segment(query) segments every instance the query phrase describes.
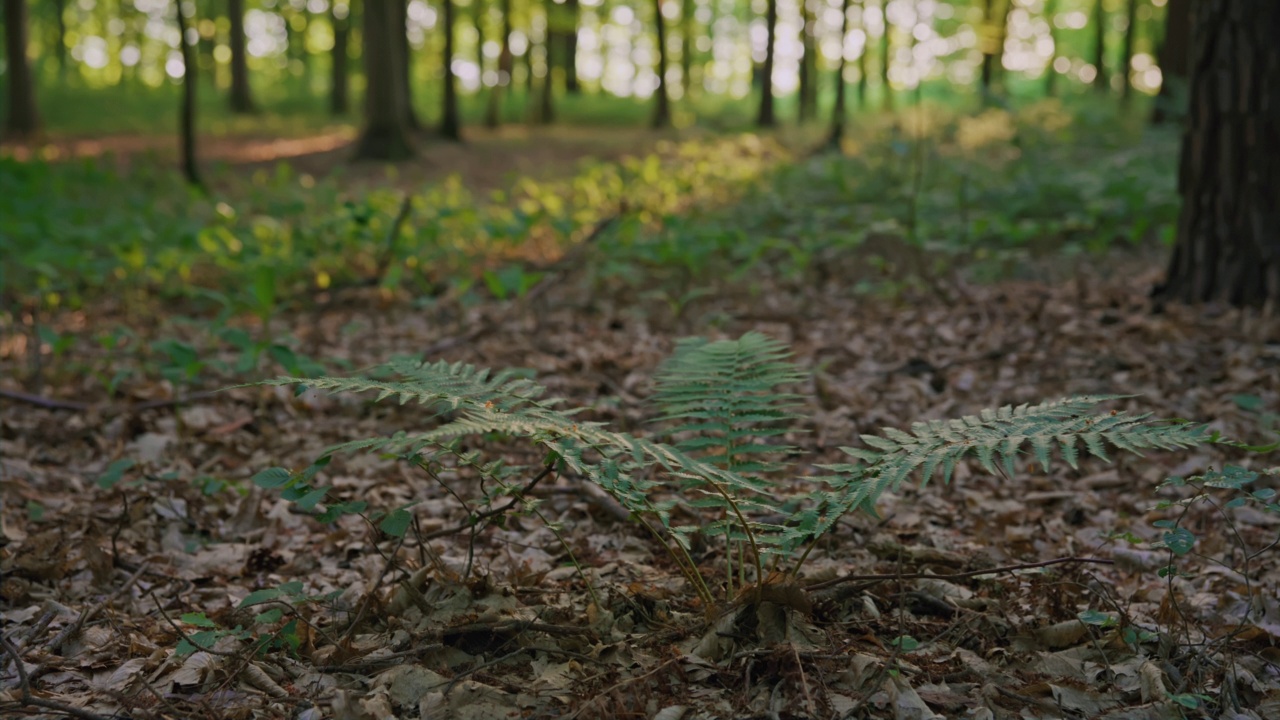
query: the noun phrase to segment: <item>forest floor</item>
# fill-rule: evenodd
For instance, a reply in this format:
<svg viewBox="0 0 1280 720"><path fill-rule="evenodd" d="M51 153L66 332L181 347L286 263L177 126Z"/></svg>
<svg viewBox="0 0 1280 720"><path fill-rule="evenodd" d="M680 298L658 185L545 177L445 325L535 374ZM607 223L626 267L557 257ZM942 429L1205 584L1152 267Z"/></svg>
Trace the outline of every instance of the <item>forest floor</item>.
<svg viewBox="0 0 1280 720"><path fill-rule="evenodd" d="M961 462L950 485L908 483L880 498L879 518L851 513L813 551L799 580L806 592L756 604L737 599L711 609L700 602L666 551L597 485L563 471L528 487L526 502L506 505L466 475L440 474L447 486L406 461L375 455L336 455L316 480L332 488L322 507L361 500L369 509L325 522L249 480L268 467L306 468L332 444L438 425L420 406L264 386L184 385L157 372L119 384L56 364L53 339L29 344L26 328L10 327L0 343L0 603L0 717L336 720L542 718L1081 718L1280 717L1280 509L1273 500L1278 478L1262 475L1245 488L1160 484L1232 463L1264 469L1275 459L1221 446L1081 462L1081 468L1021 466L1011 477L991 476L976 462ZM655 293L651 282L584 272L610 258L571 253L538 277L534 290L504 299L467 293L314 292L269 318L271 332L294 338L299 352L357 370L409 355L532 371L553 396L618 430L641 434L655 417L652 377L680 337L735 337L753 329L787 344L805 373L790 474L776 479L779 509L819 464L848 461L838 449L885 428L1081 394L1123 394L1104 407L1204 422L1227 437L1254 444L1274 442L1280 426L1280 322L1222 307L1154 307L1148 297L1167 250L1139 247L1024 268L1019 279L977 283L954 267L882 296L852 287L869 265L857 252L829 253L794 277L760 270L711 291ZM70 334L127 324L136 347L185 340L194 348L208 328L180 317L178 304L155 300L140 311L113 297L43 320ZM547 167L555 136L586 154L594 139L573 131L549 131L509 168ZM535 469L544 456L489 435L472 447ZM693 558L713 582L724 583L722 547L695 541ZM408 507L413 522L392 534L374 513ZM246 311L227 322L250 336L268 330ZM203 363L233 368L239 360L225 344ZM501 158L504 140L469 145ZM88 341L65 353L107 354Z"/></svg>
<svg viewBox="0 0 1280 720"><path fill-rule="evenodd" d="M152 410L98 402L83 412L8 405L3 415L4 618L36 697L90 711L82 717L379 719L393 717L1170 718L1195 697L1231 718L1280 716L1280 614L1276 516L1249 506L1191 503L1185 513L1152 510L1157 501L1189 497L1185 488L1156 489L1162 479L1222 462L1216 452L1161 453L1001 479L964 464L949 486L904 487L881 501L882 520L850 515L810 559L804 583L826 582L805 611L784 607L785 621L742 618L740 624L775 623L781 634L767 642L719 623L722 643L705 643L710 626L678 572L645 533L583 479L560 474L534 490L542 518L515 513L473 537L446 531L467 518L455 499L407 464L368 456L337 457L325 472L339 496L387 508L414 503L414 525L403 538L386 537L355 515L325 526L243 480L271 464L304 468L329 444L424 426L422 412L346 396L300 397L251 386ZM1155 314L1145 295L1155 275L1127 273L1151 261L1141 257L1120 272L1084 268L1072 283L950 284L952 296L852 302L839 283L751 295L708 297L679 322L633 298L577 294L569 281L534 302L422 311L332 308L285 321L319 351L361 367L466 336L442 357L486 366L533 368L552 393L625 430L650 417L649 379L676 339L715 319L722 334L759 330L792 345L800 365L814 373L795 442L807 463L835 461L834 449L878 428L1074 394L1135 394L1113 406L1201 420L1242 441L1274 439L1280 387L1280 341L1275 325L1241 313L1172 307ZM1186 576L1158 578L1169 557L1151 546L1162 531L1151 523L1172 516L1199 536L1195 553L1175 560ZM220 633L209 649L180 656L172 649L197 632ZM98 483L120 457L137 459L121 482ZM22 711L8 658L6 718ZM703 548L705 567L714 574L716 548ZM908 650L891 644L905 635L919 642ZM270 603L242 608L253 592ZM1060 557L1082 561L1035 569Z"/></svg>

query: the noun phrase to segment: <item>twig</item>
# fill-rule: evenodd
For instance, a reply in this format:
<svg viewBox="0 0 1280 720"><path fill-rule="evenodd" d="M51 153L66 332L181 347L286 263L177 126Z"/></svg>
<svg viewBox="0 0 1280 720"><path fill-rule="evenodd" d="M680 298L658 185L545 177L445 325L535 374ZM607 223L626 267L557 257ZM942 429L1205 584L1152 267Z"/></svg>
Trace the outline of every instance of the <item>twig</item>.
<svg viewBox="0 0 1280 720"><path fill-rule="evenodd" d="M138 581L148 568L148 563L143 562L138 568L122 585L96 605L81 614L76 620L61 631L53 640L50 645L54 652L61 654L60 649L64 643L80 632L84 625L93 619L96 615L122 595Z"/></svg>
<svg viewBox="0 0 1280 720"><path fill-rule="evenodd" d="M393 222L385 242L383 252L377 263L375 276L371 279L370 285L382 282L394 258L394 253L400 232L411 211L412 194L405 193L398 213Z"/></svg>
<svg viewBox="0 0 1280 720"><path fill-rule="evenodd" d="M96 713L60 702L33 697L31 693L30 682L20 653L4 634L0 634L0 645L7 654L12 657L19 678L20 704L30 706L43 708L85 720L110 720L106 717Z"/></svg>
<svg viewBox="0 0 1280 720"><path fill-rule="evenodd" d="M212 397L221 391L202 391L169 399L148 401L139 403L103 407L103 416L108 417L133 413L151 409L158 409L181 405L194 401ZM0 388L0 397L47 409L83 412L100 406L93 403L60 400L30 393Z"/></svg>
<svg viewBox="0 0 1280 720"><path fill-rule="evenodd" d="M805 590L812 591L824 589L849 582L864 581L916 580L922 579L956 580L992 574L1015 572L1021 570L1038 568L1070 563L1084 563L1110 565L1115 563L1109 559L1097 558L1064 557L1045 561L1013 565L949 574L921 573L848 575L806 586Z"/></svg>
<svg viewBox="0 0 1280 720"><path fill-rule="evenodd" d="M435 531L421 536L420 540L428 540L455 534L473 528L483 520L493 516L504 513L512 507L534 488L537 484L551 473L554 469L554 465L546 465L543 470L522 488L506 503L502 505L469 517L468 520L456 526Z"/></svg>
<svg viewBox="0 0 1280 720"><path fill-rule="evenodd" d="M648 678L658 673L681 659L680 656L667 661L650 671L638 676L625 679L602 691L594 694L593 698L603 698L615 691L629 684L637 682ZM573 720L581 714L590 706L592 701L590 700L585 703L577 710L566 717L566 720Z"/></svg>

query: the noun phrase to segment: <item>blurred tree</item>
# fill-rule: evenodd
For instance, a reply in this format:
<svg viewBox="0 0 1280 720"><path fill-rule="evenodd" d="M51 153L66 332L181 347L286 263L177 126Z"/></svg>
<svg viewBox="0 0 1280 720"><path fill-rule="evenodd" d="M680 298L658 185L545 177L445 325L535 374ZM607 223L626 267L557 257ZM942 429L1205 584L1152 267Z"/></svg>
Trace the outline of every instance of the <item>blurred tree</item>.
<svg viewBox="0 0 1280 720"><path fill-rule="evenodd" d="M565 80L565 93L570 94L580 94L581 88L576 65L579 29L581 18L580 0L563 0L568 20L563 32L563 49Z"/></svg>
<svg viewBox="0 0 1280 720"><path fill-rule="evenodd" d="M192 36L192 24L188 20L184 7L189 1L193 11L195 7L194 0L173 0L179 33L179 42L183 64L182 87L182 102L179 117L179 131L182 171L189 184L198 187L202 185L196 158L195 135L196 100L198 72L195 44L199 39Z"/></svg>
<svg viewBox="0 0 1280 720"><path fill-rule="evenodd" d="M858 59L858 96L859 108L865 110L867 106L867 94L869 82L867 58L870 50L869 34L867 33L866 16L866 0L858 0L860 23L863 39L863 44ZM843 56L843 42L842 44L842 58Z"/></svg>
<svg viewBox="0 0 1280 720"><path fill-rule="evenodd" d="M501 11L502 18L501 41L498 62L498 83L491 88L486 108L485 125L490 128L497 128L500 123L501 106L504 88L508 87L512 84L513 58L510 46L510 39L512 31L511 16L511 0L502 0Z"/></svg>
<svg viewBox="0 0 1280 720"><path fill-rule="evenodd" d="M27 0L4 0L5 5L4 16L8 96L8 110L5 120L5 136L22 138L34 136L40 128L34 87L28 55L28 15Z"/></svg>
<svg viewBox="0 0 1280 720"><path fill-rule="evenodd" d="M443 96L442 119L440 129L441 134L444 138L457 141L461 139L461 128L456 78L452 65L454 60L454 41L456 18L456 0L443 0L443 16L442 20L444 40L442 63L443 69Z"/></svg>
<svg viewBox="0 0 1280 720"><path fill-rule="evenodd" d="M1153 111L1152 122L1158 124L1172 118L1181 118L1185 111L1185 93L1188 84L1190 71L1191 21L1192 0L1168 0L1165 12L1165 31L1157 52L1157 62L1162 74L1162 82Z"/></svg>
<svg viewBox="0 0 1280 720"><path fill-rule="evenodd" d="M893 91L890 80L891 54L891 25L888 20L887 11L889 0L881 0L880 7L882 19L882 36L880 66L881 85L883 93L882 101L884 110L892 112L894 105Z"/></svg>
<svg viewBox="0 0 1280 720"><path fill-rule="evenodd" d="M800 29L802 56L799 66L799 118L802 122L816 118L818 91L816 36L816 18L810 0L798 0L801 12L801 24Z"/></svg>
<svg viewBox="0 0 1280 720"><path fill-rule="evenodd" d="M680 62L681 68L681 85L682 95L687 97L693 91L693 57L695 50L695 42L694 38L695 28L694 23L695 5L694 0L681 0L680 18L681 52Z"/></svg>
<svg viewBox="0 0 1280 720"><path fill-rule="evenodd" d="M254 105L251 95L247 62L246 43L244 20L245 13L244 0L228 0L229 35L231 80L229 102L231 111L240 115L254 112Z"/></svg>
<svg viewBox="0 0 1280 720"><path fill-rule="evenodd" d="M1044 92L1047 97L1054 97L1056 93L1056 86L1058 73L1055 66L1059 53L1059 43L1056 20L1057 12L1057 0L1046 0L1044 13L1048 26L1048 38L1052 48L1045 74L1045 81Z"/></svg>
<svg viewBox="0 0 1280 720"><path fill-rule="evenodd" d="M663 0L653 0L654 21L656 29L657 63L655 70L658 78L658 86L655 92L655 109L651 126L658 129L670 127L671 123L671 117L670 96L667 82L668 54L666 24L662 11Z"/></svg>
<svg viewBox="0 0 1280 720"><path fill-rule="evenodd" d="M542 5L544 16L542 44L545 72L541 80L538 105L535 117L538 124L549 124L554 122L554 107L553 100L555 65L555 48L556 44L553 40L553 25L554 5L553 0L543 0ZM531 55L530 49L526 49L526 54ZM532 63L530 69L532 77Z"/></svg>
<svg viewBox="0 0 1280 720"><path fill-rule="evenodd" d="M1095 0L1092 16L1090 23L1094 31L1093 62L1096 69L1096 74L1093 79L1092 84L1094 89L1099 92L1106 92L1109 88L1109 81L1106 68L1106 46L1105 42L1107 17L1105 5L1105 0Z"/></svg>
<svg viewBox="0 0 1280 720"><path fill-rule="evenodd" d="M350 16L355 0L348 2L340 2L336 0L330 6L330 17L334 36L332 49L330 111L334 115L342 116L349 112L349 75L348 71L349 59Z"/></svg>
<svg viewBox="0 0 1280 720"><path fill-rule="evenodd" d="M773 81L772 77L774 68L777 15L777 0L767 0L766 15L767 43L763 65L760 72L761 98L757 120L757 124L761 127L773 127L776 123L774 108Z"/></svg>
<svg viewBox="0 0 1280 720"><path fill-rule="evenodd" d="M402 86L400 93L403 99L403 111L405 115L405 125L411 130L419 130L422 126L417 117L412 102L413 95L411 82L412 74L412 48L408 41L407 32L407 0L392 0L392 12L390 32L385 38L392 46L391 51L398 66L397 77ZM366 64L365 72L366 76L371 72ZM364 46L367 51L369 42L366 38Z"/></svg>
<svg viewBox="0 0 1280 720"><path fill-rule="evenodd" d="M1126 0L1126 24L1123 37L1122 54L1117 68L1122 80L1122 104L1126 106L1130 103L1133 89L1132 74L1131 68L1136 38L1138 0Z"/></svg>
<svg viewBox="0 0 1280 720"><path fill-rule="evenodd" d="M51 0L54 22L54 36L51 44L53 48L58 69L58 76L61 80L65 75L67 68L67 45L66 0Z"/></svg>
<svg viewBox="0 0 1280 720"><path fill-rule="evenodd" d="M409 139L407 86L402 77L404 65L399 56L397 35L404 27L397 17L402 10L396 7L403 4L403 0L365 0L363 9L364 21L362 39L366 81L364 120L364 127L356 146L356 158L361 159L398 160L413 156L413 149Z"/></svg>
<svg viewBox="0 0 1280 720"><path fill-rule="evenodd" d="M830 133L828 137L828 146L833 149L839 149L843 140L846 122L846 82L844 76L846 65L844 46L845 39L848 37L849 27L850 0L842 0L842 13L840 55L835 75L836 85L836 95L832 118L832 124Z"/></svg>
<svg viewBox="0 0 1280 720"><path fill-rule="evenodd" d="M1174 249L1165 284L1156 290L1156 298L1194 302L1222 300L1241 307L1280 303L1280 204L1276 203L1280 180L1280 46L1280 3L1257 0L1217 0L1192 3L1190 70L1190 107L1179 172L1179 186L1183 201Z"/></svg>

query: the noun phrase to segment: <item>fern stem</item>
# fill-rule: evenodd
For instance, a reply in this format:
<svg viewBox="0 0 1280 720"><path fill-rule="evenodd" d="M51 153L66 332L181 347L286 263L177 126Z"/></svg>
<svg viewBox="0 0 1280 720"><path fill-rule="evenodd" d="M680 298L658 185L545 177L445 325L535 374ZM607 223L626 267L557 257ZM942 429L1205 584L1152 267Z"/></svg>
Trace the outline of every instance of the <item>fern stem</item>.
<svg viewBox="0 0 1280 720"><path fill-rule="evenodd" d="M711 615L716 605L714 597L701 574L685 548L676 540L674 544L679 553L672 547L672 543L665 538L645 519L638 515L634 515L637 521L651 533L654 537L668 552L686 577L694 587L695 591L703 602L705 614Z"/></svg>

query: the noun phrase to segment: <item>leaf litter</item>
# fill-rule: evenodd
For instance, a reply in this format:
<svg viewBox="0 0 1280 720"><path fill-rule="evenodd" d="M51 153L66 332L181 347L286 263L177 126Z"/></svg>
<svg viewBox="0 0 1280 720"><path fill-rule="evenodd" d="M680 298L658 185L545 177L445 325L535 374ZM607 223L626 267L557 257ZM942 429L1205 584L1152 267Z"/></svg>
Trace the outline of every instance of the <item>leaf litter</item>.
<svg viewBox="0 0 1280 720"><path fill-rule="evenodd" d="M803 598L742 605L708 619L670 560L608 498L575 477L556 476L535 490L538 514L511 512L477 532L455 532L480 492L454 474L456 497L403 463L374 456L339 457L323 471L333 502L359 500L379 509L409 508L412 523L396 538L355 514L324 524L246 479L267 466L307 467L329 444L419 427L421 412L346 396L292 396L280 388L240 387L178 405L117 414L7 404L0 418L1 622L26 678L6 652L0 674L3 715L164 718L707 718L1180 718L1190 702L1210 702L1223 717L1260 718L1280 716L1280 626L1275 517L1247 507L1190 509L1199 543L1172 578L1161 578L1157 500L1183 497L1158 482L1224 462L1216 450L1085 463L1081 472L1028 467L1012 478L990 477L976 464L960 464L950 485L905 486L881 499L880 519L851 515L814 553L802 582L816 587ZM643 299L566 280L530 304L493 302L473 308L331 307L282 319L324 357L341 357L360 368L462 335L476 322L491 329L445 351L443 357L484 366L532 368L552 392L591 408L590 416L632 431L651 416L652 374L679 337L761 331L788 343L811 376L802 430L786 438L818 464L866 431L1078 394L1133 393L1129 409L1205 421L1229 437L1257 443L1273 440L1280 406L1280 338L1275 321L1221 308L1153 310L1145 295L1160 257L1140 255L1057 284L1014 281L977 286L950 280L951 298L925 294L876 299L850 294L836 282L769 286L763 293L724 288L675 317ZM138 399L175 396L171 386L137 389ZM1108 561L1035 566L1064 556ZM24 681L31 697L63 707L22 705ZM702 562L714 566L716 548L702 548Z"/></svg>

